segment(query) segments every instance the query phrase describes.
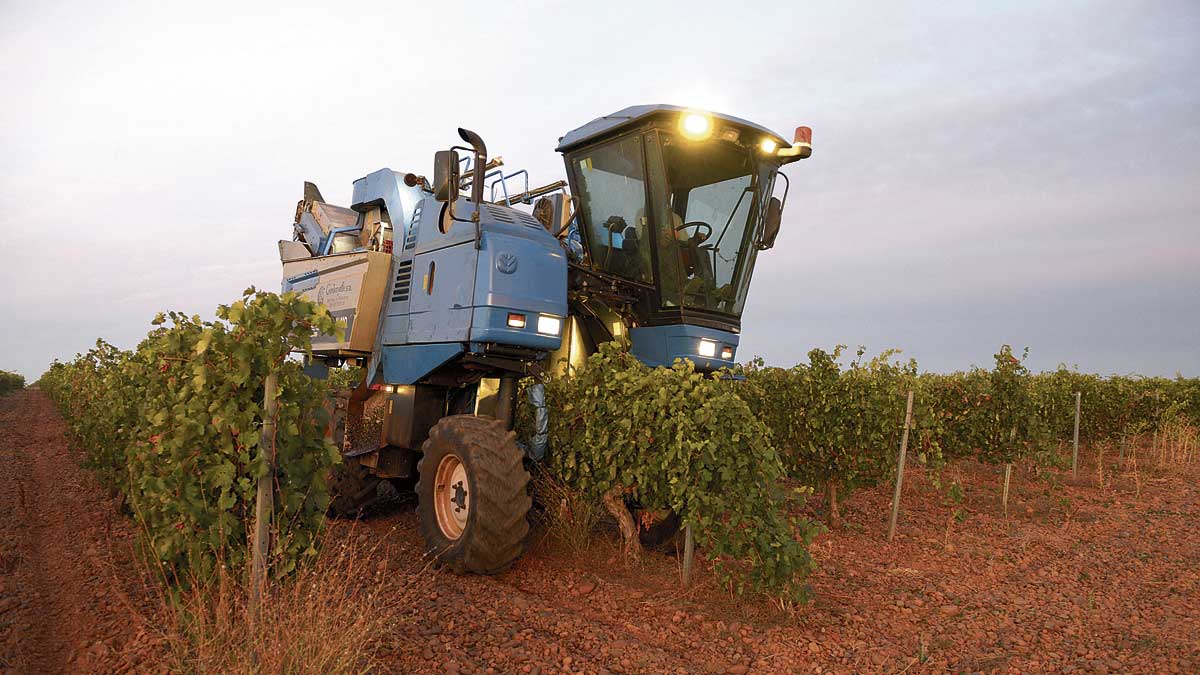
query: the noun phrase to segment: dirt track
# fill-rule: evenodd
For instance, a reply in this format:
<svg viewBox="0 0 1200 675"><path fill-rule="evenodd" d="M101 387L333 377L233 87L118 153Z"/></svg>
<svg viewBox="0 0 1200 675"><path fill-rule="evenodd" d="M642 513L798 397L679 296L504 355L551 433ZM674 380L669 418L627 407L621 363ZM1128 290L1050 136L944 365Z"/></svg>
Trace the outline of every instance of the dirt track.
<svg viewBox="0 0 1200 675"><path fill-rule="evenodd" d="M962 480L967 494L960 523L943 496L917 471L908 477L899 539L885 544L888 487L859 490L845 503L845 527L819 538L813 550L822 568L813 578L814 604L788 613L761 599L739 600L726 595L703 569L698 585L683 591L673 557L654 554L639 568L626 568L616 560L616 543L602 537L582 559L554 550L541 540L511 571L490 578L437 575L429 591L385 640L384 660L393 672L478 673L622 673L963 672L1192 673L1200 669L1200 494L1195 473L1121 475L1101 489L1089 469L1078 483L1058 487L1016 475L1009 519L1001 516L997 499L999 475L993 469L969 464L948 471ZM40 393L23 391L0 405L0 673L112 672L151 669L139 616L152 616L154 592L143 585L133 555L134 530L67 448L61 422ZM333 535L385 542L378 554L395 570L421 565L412 506L394 502L360 522L337 521Z"/></svg>
<svg viewBox="0 0 1200 675"><path fill-rule="evenodd" d="M133 523L117 514L113 504L88 471L82 469L64 441L64 427L48 400L38 392L27 390L4 398L0 405L0 581L0 671L7 673L112 672L123 670L130 640L139 633L139 613L133 610L131 597L144 603L147 595L133 558Z"/></svg>

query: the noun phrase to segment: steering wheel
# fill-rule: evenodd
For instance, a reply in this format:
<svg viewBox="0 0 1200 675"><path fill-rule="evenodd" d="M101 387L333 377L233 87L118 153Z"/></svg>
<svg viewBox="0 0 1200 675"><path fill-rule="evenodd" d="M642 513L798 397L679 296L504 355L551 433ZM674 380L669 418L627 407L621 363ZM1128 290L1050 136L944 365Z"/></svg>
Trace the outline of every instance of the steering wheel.
<svg viewBox="0 0 1200 675"><path fill-rule="evenodd" d="M623 217L616 215L611 216L605 221L604 226L609 232L623 233L628 226Z"/></svg>
<svg viewBox="0 0 1200 675"><path fill-rule="evenodd" d="M697 238L698 242L702 242L706 241L711 237L713 230L711 225L702 221L691 221L680 225L675 228L676 232L682 231L688 228L695 227L696 229L692 236ZM703 236L700 235L703 230Z"/></svg>

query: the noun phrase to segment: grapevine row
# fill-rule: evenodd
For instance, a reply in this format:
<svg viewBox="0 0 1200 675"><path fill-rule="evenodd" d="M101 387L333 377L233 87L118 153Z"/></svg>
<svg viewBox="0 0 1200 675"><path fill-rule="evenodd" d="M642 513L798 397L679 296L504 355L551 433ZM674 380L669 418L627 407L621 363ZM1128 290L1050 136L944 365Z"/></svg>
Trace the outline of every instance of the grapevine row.
<svg viewBox="0 0 1200 675"><path fill-rule="evenodd" d="M908 391L915 395L908 448L922 463L934 468L963 456L998 465L1029 459L1054 463L1061 443L1073 437L1075 393L1083 400L1082 440L1094 444L1123 441L1172 421L1183 423L1192 435L1200 424L1200 379L1096 376L1064 368L1033 375L1007 345L998 350L993 367L944 375L919 372L915 360L901 360L890 350L868 360L861 348L847 366L840 365L845 347L810 351L807 362L788 368L767 366L760 358L716 379L696 373L689 362L677 362L672 368L646 369L618 343L611 343L568 376L551 377L546 385L551 424L550 468L560 481L596 501L615 487L649 510L672 510L697 531L698 541L734 590L754 589L792 598L805 596L804 578L814 565L806 549L819 526L796 515L799 502L815 488L826 492L831 520L838 520L838 495L894 477Z"/></svg>
<svg viewBox="0 0 1200 675"><path fill-rule="evenodd" d="M25 380L23 376L19 374L6 371L0 370L0 396L25 388Z"/></svg>
<svg viewBox="0 0 1200 675"><path fill-rule="evenodd" d="M216 322L172 312L155 318L154 328L134 351L120 350L104 342L69 363L54 363L38 384L59 406L76 442L84 449L87 463L113 492L121 495L145 531L152 551L170 575L205 576L219 563L239 565L245 560L248 524L253 511L256 479L267 472L267 457L273 454L277 466L274 556L278 573L288 573L303 556L315 554L313 543L329 502L325 474L341 455L323 436L324 385L305 376L287 354L309 349L313 331L330 333L339 329L326 308L291 294L280 296L248 289L240 301L218 307ZM267 448L261 445L264 379L272 370L278 374L280 388L276 436Z"/></svg>
<svg viewBox="0 0 1200 675"><path fill-rule="evenodd" d="M947 374L918 373L916 361L900 362L891 350L865 362L862 349L845 369L837 364L844 348L810 351L808 361L788 369L765 366L760 359L739 369L746 380L740 394L767 426L792 479L827 491L832 519L837 519L837 493L890 478L895 471L896 453L903 427L906 393L915 392L911 442L921 460L935 467L948 460L969 457L991 464L1006 464L1026 459L1057 462L1056 448L1073 437L1076 392L1082 400L1081 440L1093 444L1122 442L1161 427L1167 420L1180 420L1193 428L1200 426L1200 379L1089 375L1062 367L1052 372L1033 375L1007 345L994 355L994 367Z"/></svg>

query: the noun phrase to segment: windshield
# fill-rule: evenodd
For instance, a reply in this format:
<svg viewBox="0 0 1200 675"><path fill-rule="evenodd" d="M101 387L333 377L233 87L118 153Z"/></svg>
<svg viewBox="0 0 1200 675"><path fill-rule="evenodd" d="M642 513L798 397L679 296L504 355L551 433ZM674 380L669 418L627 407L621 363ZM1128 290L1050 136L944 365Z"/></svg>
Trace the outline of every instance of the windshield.
<svg viewBox="0 0 1200 675"><path fill-rule="evenodd" d="M646 138L652 197L659 234L657 243L663 307L684 307L740 315L757 249L753 245L754 228L760 208L758 166L747 149L731 144L717 142L699 143L678 139L666 133L651 133Z"/></svg>

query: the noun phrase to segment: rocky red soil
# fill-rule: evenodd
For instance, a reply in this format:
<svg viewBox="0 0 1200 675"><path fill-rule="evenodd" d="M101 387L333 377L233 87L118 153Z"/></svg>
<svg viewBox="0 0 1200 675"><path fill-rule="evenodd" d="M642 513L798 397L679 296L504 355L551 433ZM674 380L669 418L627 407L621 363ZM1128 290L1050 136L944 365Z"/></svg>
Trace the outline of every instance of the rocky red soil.
<svg viewBox="0 0 1200 675"><path fill-rule="evenodd" d="M813 602L804 608L780 608L765 600L731 598L708 576L687 591L680 587L676 560L654 555L641 567L625 568L616 559L616 542L601 540L587 559L554 553L543 542L506 574L491 578L441 576L436 591L415 607L394 660L397 672L664 673L881 673L962 672L1195 673L1200 667L1200 542L1195 526L1200 507L1194 475L1126 473L1099 489L1090 474L1069 485L1017 473L1006 519L1000 506L1002 471L967 463L944 472L942 481L961 480L966 495L960 504L950 500L917 470L908 475L898 538L885 542L890 486L857 491L843 508L844 527L819 537L813 550L822 568L812 577ZM416 557L413 515L402 511L366 521L368 529L393 542L392 557Z"/></svg>
<svg viewBox="0 0 1200 675"><path fill-rule="evenodd" d="M917 469L908 474L897 541L885 542L890 485L856 491L844 504L842 527L819 536L813 550L821 569L812 577L813 603L803 607L780 607L763 598L736 598L723 591L703 565L696 583L684 590L674 556L650 553L640 565L623 565L613 536L601 534L583 555L559 550L542 535L512 570L494 577L461 577L439 572L389 635L378 640L389 671L400 673L893 673L963 672L1188 673L1200 672L1200 491L1195 470L1106 469L1102 486L1095 465L1086 463L1077 482L1057 472L1046 479L1015 471L1007 518L999 503L1002 471L964 462L943 472L942 483L959 480L965 497L956 502ZM0 604L0 662L7 672L118 672L149 667L138 617L152 615L155 592L144 586L132 550L135 533L64 445L61 423L40 393L24 391L0 404ZM388 569L407 571L423 566L411 504L396 500L359 522L334 521L332 536L381 544L376 553Z"/></svg>
<svg viewBox="0 0 1200 675"><path fill-rule="evenodd" d="M83 673L122 672L135 665L127 656L138 653L131 643L146 637L140 619L153 604L155 593L145 585L134 549L136 538L133 522L118 514L115 504L88 471L80 467L78 455L68 450L63 423L42 393L27 389L0 399L0 532L0 673Z"/></svg>

